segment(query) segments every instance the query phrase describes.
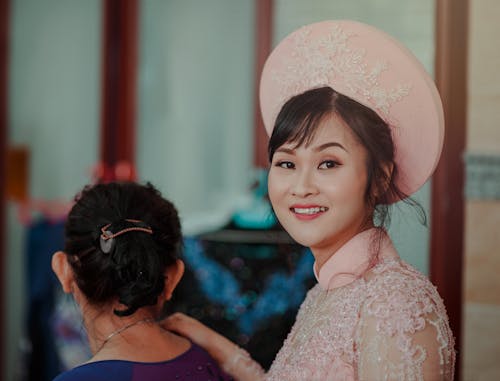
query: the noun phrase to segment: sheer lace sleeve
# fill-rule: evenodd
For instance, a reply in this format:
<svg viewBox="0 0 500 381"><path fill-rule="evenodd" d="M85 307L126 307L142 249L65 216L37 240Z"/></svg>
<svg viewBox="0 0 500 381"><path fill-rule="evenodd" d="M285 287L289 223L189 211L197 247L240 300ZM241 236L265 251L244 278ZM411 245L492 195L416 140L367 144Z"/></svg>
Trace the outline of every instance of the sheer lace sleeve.
<svg viewBox="0 0 500 381"><path fill-rule="evenodd" d="M234 344L230 353L226 360L222 363L222 367L225 372L233 377L237 381L259 381L264 380L265 373L262 367L255 361L251 357L248 352Z"/></svg>
<svg viewBox="0 0 500 381"><path fill-rule="evenodd" d="M246 351L238 346L228 339L202 323L182 313L174 313L161 322L162 327L166 329L186 337L207 351L225 372L237 381L261 381L264 377L264 372L261 366L255 361L250 356Z"/></svg>
<svg viewBox="0 0 500 381"><path fill-rule="evenodd" d="M358 356L358 376L360 380L453 380L455 358L453 337L449 328L446 312L443 304L436 290L426 278L419 274L411 272L405 273L380 274L377 280L369 283L370 294L361 310L356 341Z"/></svg>

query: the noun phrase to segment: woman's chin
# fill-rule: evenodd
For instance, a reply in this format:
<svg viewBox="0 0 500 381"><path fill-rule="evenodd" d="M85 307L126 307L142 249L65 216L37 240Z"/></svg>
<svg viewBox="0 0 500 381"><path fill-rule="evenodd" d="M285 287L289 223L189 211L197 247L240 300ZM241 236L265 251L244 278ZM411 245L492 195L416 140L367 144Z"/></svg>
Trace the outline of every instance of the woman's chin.
<svg viewBox="0 0 500 381"><path fill-rule="evenodd" d="M313 247L317 245L319 241L320 240L310 235L303 234L305 233L303 232L289 232L289 234L296 243L305 247Z"/></svg>

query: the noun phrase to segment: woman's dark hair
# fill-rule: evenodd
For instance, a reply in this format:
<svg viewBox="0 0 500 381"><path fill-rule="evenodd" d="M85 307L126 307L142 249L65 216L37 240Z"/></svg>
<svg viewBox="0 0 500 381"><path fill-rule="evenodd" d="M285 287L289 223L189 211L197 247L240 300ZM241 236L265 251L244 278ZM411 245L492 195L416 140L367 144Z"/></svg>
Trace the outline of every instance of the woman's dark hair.
<svg viewBox="0 0 500 381"><path fill-rule="evenodd" d="M395 181L398 175L398 170L395 160L395 149L389 125L373 110L342 94L329 87L322 87L309 90L293 97L286 102L278 114L268 146L268 155L271 162L276 150L285 143L293 143L298 147L311 142L320 124L327 116L338 115L352 131L357 140L363 145L367 152L366 166L367 170L367 187L365 193L365 199L367 207L374 211L374 216L377 227L389 226L390 221L389 208L392 199L400 199L417 209L423 224L426 222L425 213L422 207L415 201L408 197L397 185ZM385 170L392 167L392 171Z"/></svg>
<svg viewBox="0 0 500 381"><path fill-rule="evenodd" d="M150 184L142 185L132 182L100 184L85 187L75 198L76 202L69 214L65 229L65 251L72 267L77 285L91 303L101 305L116 299L127 308L123 310L113 310L117 316L129 316L142 306L155 305L164 288L164 271L170 265L174 264L179 255L181 239L181 229L177 211L173 204L162 197L159 191ZM151 228L152 234L141 231L130 231L115 237L111 250L107 253L101 247L101 229L110 223L106 230L115 233L137 224ZM137 220L141 223L132 222L126 220Z"/></svg>

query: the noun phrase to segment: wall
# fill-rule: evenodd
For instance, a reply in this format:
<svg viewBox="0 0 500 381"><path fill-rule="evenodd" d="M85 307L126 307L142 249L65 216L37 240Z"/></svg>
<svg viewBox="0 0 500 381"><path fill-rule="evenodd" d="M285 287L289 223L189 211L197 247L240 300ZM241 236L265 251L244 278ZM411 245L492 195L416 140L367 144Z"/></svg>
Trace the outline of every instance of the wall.
<svg viewBox="0 0 500 381"><path fill-rule="evenodd" d="M173 1L152 0L141 3L138 141L138 169L142 179L153 181L179 208L184 232L190 234L224 225L249 191L253 180L252 163L253 128L254 64L254 5L252 1L214 0L209 2L194 0L177 0Z"/></svg>
<svg viewBox="0 0 500 381"><path fill-rule="evenodd" d="M68 201L79 188L89 181L89 170L97 159L100 94L100 35L101 25L99 0L43 0L11 0L11 31L9 73L9 145L26 145L30 151L30 196L37 199L62 199ZM25 306L25 255L24 250L25 230L17 218L17 206L10 204L8 210L7 231L6 286L6 324L4 328L6 353L4 379L8 381L17 380L23 366L19 359Z"/></svg>
<svg viewBox="0 0 500 381"><path fill-rule="evenodd" d="M500 38L500 3L495 0L470 0L469 73L467 152L465 156L467 172L465 222L464 319L463 380L470 381L493 380L500 379L500 337L497 332L500 327L500 255L499 251L500 243L499 227L500 222L500 76L497 71L500 66L500 50L497 42Z"/></svg>

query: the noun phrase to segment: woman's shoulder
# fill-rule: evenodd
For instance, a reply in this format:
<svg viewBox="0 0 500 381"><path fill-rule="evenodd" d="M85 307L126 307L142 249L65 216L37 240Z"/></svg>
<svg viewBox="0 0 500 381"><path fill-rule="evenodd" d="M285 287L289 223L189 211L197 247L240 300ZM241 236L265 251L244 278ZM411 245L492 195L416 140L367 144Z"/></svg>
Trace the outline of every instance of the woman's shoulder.
<svg viewBox="0 0 500 381"><path fill-rule="evenodd" d="M426 276L404 261L398 259L383 262L373 268L366 278L366 289L367 295L364 305L363 312L370 317L375 318L387 323L380 326L385 327L391 332L398 327L403 327L396 322L405 322L405 326L410 330L422 328L425 324L425 318L429 317L447 320L446 311L442 300L435 287Z"/></svg>
<svg viewBox="0 0 500 381"><path fill-rule="evenodd" d="M399 377L394 373L394 379L411 378L418 374L442 372L442 379L452 379L453 369L455 359L453 334L450 329L445 306L435 287L426 276L401 260L391 260L375 266L370 272L366 280L366 288L367 296L361 308L356 334L356 340L361 351L360 366L364 374L371 374L375 371L384 374L398 370ZM403 373L409 377L402 377Z"/></svg>
<svg viewBox="0 0 500 381"><path fill-rule="evenodd" d="M190 376L195 373L200 377L207 376L207 380L212 375L216 375L222 380L231 379L219 367L215 361L204 349L193 343L191 347L184 353L172 359L158 362L139 362L123 360L106 360L87 363L63 373L54 379L54 381L106 381L110 380L123 381L132 380L132 376L151 381L159 380L180 379L185 376Z"/></svg>
<svg viewBox="0 0 500 381"><path fill-rule="evenodd" d="M384 295L391 291L397 291L400 293L410 293L415 296L414 290L418 289L424 291L427 295L429 292L433 294L436 292L436 288L430 281L428 277L406 262L398 258L395 258L382 261L369 271L365 277L369 289L372 290L371 295L376 296L381 294ZM385 290L383 293L375 292Z"/></svg>
<svg viewBox="0 0 500 381"><path fill-rule="evenodd" d="M101 361L97 362L88 363L78 366L59 375L52 381L107 381L112 379L119 380L127 380L131 379L132 363L120 361Z"/></svg>

